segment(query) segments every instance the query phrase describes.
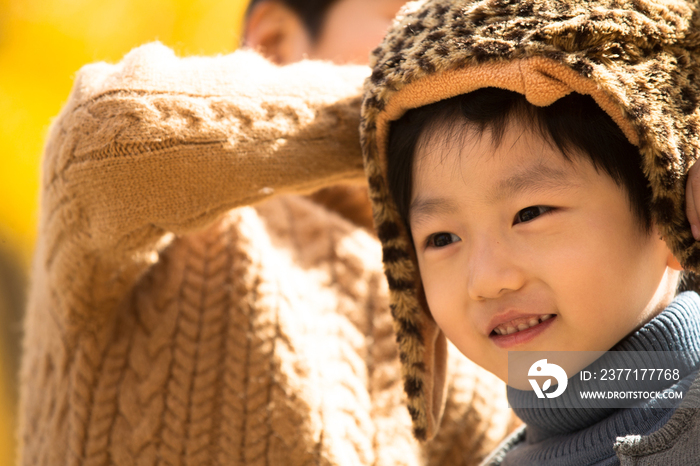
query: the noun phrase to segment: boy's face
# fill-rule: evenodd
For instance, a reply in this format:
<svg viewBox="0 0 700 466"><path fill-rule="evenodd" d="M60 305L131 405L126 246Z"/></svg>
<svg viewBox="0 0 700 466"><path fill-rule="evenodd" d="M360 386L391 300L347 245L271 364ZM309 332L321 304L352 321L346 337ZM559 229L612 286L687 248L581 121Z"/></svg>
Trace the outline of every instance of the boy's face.
<svg viewBox="0 0 700 466"><path fill-rule="evenodd" d="M432 315L447 337L469 358L507 382L507 351L605 351L659 313L672 299L678 274L667 267L676 262L655 228L647 235L631 211L627 194L606 173L598 173L586 156L569 161L539 136L511 122L499 147L494 146L488 131L479 138L466 138L463 147L451 147L439 133L418 146L414 167L410 223L426 298Z"/></svg>

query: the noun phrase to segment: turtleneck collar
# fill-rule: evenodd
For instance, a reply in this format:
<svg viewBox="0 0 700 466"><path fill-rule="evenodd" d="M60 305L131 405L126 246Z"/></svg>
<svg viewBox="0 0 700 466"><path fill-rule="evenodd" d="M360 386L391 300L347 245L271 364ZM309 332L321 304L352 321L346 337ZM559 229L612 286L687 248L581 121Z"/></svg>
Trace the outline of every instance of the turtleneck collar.
<svg viewBox="0 0 700 466"><path fill-rule="evenodd" d="M546 462L557 464L566 456L568 465L572 456L590 455L586 461L577 461L576 464L594 464L601 455L615 456L612 447L616 437L632 433L642 434L649 433L659 428L672 414L673 408L659 408L655 399L629 408L602 408L588 409L566 408L513 408L515 412L526 424L526 444L508 454L506 464L521 464L510 462L515 457L525 455L531 461L536 459L538 464ZM683 360L675 363L680 369L681 380L667 382L665 388L675 385L680 389L687 389L692 381L694 373L700 366L700 296L693 291L679 294L668 307L641 328L618 343L604 356L613 359L617 357L616 352L630 351L643 352L661 352L665 351L682 352ZM533 397L533 393L518 390L508 387L508 398L511 406L524 406L523 399ZM570 386L563 396L574 393L578 380L576 376L569 379ZM600 445L606 451L595 451L589 447L594 444ZM561 404L566 406L567 399L562 399Z"/></svg>

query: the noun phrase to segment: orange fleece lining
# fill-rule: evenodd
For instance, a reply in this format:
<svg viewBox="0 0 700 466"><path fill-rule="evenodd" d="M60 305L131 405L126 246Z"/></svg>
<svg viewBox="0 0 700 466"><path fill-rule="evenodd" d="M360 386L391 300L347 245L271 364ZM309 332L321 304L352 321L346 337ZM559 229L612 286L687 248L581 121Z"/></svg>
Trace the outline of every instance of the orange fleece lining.
<svg viewBox="0 0 700 466"><path fill-rule="evenodd" d="M392 96L385 109L377 118L377 145L382 170L386 177L386 155L389 123L398 119L408 110L487 87L501 88L523 94L531 104L539 106L547 106L572 92L591 96L596 102L615 122L633 145L639 147L639 139L636 131L624 116L620 107L592 80L583 77L575 71L556 61L541 57L534 57L506 62L489 63L461 69L447 71L426 77L408 84Z"/></svg>

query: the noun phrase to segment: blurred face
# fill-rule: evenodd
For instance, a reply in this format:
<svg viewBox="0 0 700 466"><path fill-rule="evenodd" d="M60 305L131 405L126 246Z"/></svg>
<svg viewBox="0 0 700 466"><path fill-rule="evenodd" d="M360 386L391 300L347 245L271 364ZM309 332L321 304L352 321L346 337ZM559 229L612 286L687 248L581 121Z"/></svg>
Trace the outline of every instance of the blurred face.
<svg viewBox="0 0 700 466"><path fill-rule="evenodd" d="M677 272L668 268L674 258L654 228L651 234L644 232L631 212L627 195L606 173L599 173L584 156L571 162L539 136L511 122L501 144L495 148L488 132L479 138L465 138L464 146L447 145L439 135L418 146L414 167L410 225L428 305L438 325L463 354L507 382L507 351L605 351L659 313L672 300Z"/></svg>
<svg viewBox="0 0 700 466"><path fill-rule="evenodd" d="M329 60L339 63L346 63L367 64L370 52L381 42L392 20L405 1L401 0L338 0L328 10L318 41L313 44L308 58Z"/></svg>
<svg viewBox="0 0 700 466"><path fill-rule="evenodd" d="M302 20L294 11L279 0L267 0L259 3L253 7L247 19L245 37L246 46L257 49L274 62L281 64L288 64L305 58L331 61L338 63L368 64L369 54L382 40L394 17L405 2L401 0L335 0L325 13L318 37L314 41Z"/></svg>

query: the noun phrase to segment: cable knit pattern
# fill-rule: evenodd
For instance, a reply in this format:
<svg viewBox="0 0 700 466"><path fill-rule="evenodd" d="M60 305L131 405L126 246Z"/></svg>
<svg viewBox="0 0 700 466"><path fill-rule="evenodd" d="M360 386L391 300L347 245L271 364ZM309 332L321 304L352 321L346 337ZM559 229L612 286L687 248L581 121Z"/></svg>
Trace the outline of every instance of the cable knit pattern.
<svg viewBox="0 0 700 466"><path fill-rule="evenodd" d="M307 62L279 69L249 51L215 58L178 58L158 43L135 49L119 65L93 64L80 71L69 101L52 128L44 158L41 218L27 318L21 389L20 463L28 465L225 465L371 465L476 464L518 422L507 409L504 386L452 351L444 429L433 443L420 444L412 437L378 242L369 232L328 209L323 197L333 197L333 189L311 198L296 195L363 178L358 132L361 85L368 69Z"/></svg>

